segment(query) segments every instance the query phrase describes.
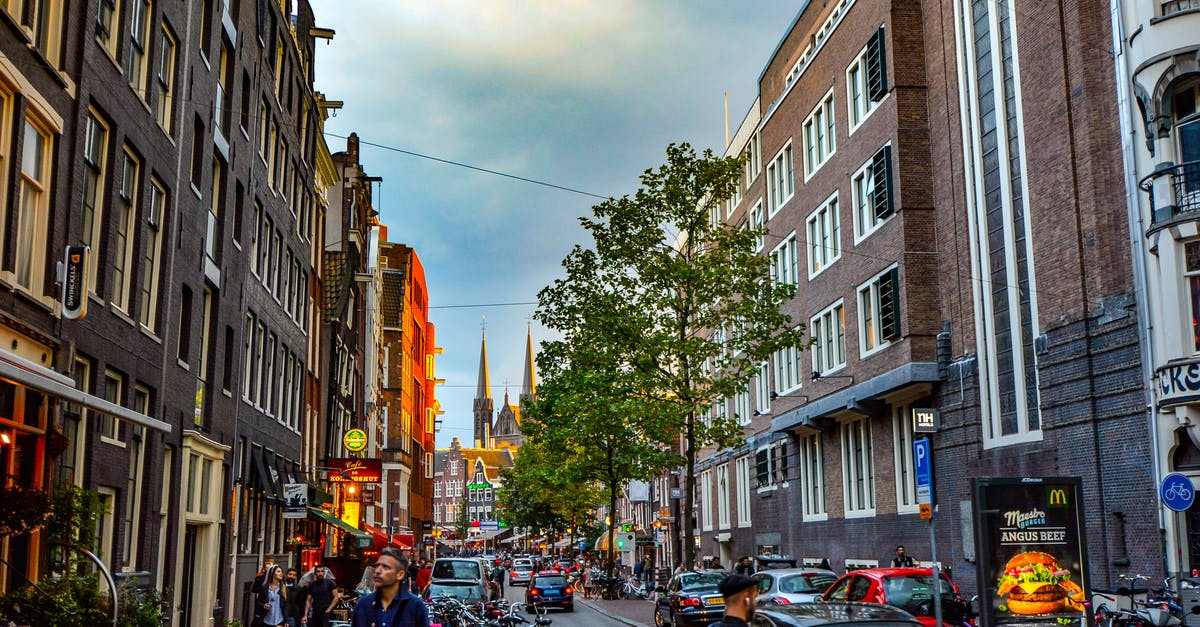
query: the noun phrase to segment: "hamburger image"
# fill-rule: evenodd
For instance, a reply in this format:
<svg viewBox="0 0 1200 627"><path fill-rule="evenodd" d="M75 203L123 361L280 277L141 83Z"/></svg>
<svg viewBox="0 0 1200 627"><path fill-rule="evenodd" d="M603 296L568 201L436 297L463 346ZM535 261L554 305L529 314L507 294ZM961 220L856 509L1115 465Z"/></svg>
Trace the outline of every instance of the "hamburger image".
<svg viewBox="0 0 1200 627"><path fill-rule="evenodd" d="M1084 594L1082 588L1070 579L1070 572L1060 566L1054 556L1041 552L1031 551L1018 554L1009 560L998 582L997 596L1007 597L1007 610L1015 614L1026 615L1049 614L1065 610L1083 610Z"/></svg>

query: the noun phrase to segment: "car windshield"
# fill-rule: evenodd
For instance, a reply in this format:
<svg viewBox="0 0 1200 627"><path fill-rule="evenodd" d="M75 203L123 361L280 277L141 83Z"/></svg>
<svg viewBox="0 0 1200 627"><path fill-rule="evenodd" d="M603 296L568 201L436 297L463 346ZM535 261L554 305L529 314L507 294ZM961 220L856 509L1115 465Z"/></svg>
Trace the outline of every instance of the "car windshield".
<svg viewBox="0 0 1200 627"><path fill-rule="evenodd" d="M452 561L446 560L436 562L431 575L433 579L452 579L475 580L481 579L480 566L478 563L464 560L460 561Z"/></svg>
<svg viewBox="0 0 1200 627"><path fill-rule="evenodd" d="M779 591L783 593L819 593L823 592L835 581L835 577L827 574L799 574L782 578L779 585Z"/></svg>
<svg viewBox="0 0 1200 627"><path fill-rule="evenodd" d="M924 615L933 610L931 602L932 597L931 592L933 580L932 575L911 575L902 577L887 577L883 581L887 604L903 609L917 615ZM940 582L940 596L953 598L954 592L950 583L944 577Z"/></svg>
<svg viewBox="0 0 1200 627"><path fill-rule="evenodd" d="M428 597L451 596L466 601L480 601L484 599L482 590L480 586L469 582L453 583L455 582L444 582L440 583L434 583L429 586L427 593Z"/></svg>
<svg viewBox="0 0 1200 627"><path fill-rule="evenodd" d="M552 587L565 586L567 583L565 577L559 576L541 576L536 578L534 585L537 587Z"/></svg>
<svg viewBox="0 0 1200 627"><path fill-rule="evenodd" d="M715 590L720 582L726 577L721 573L692 573L680 575L680 585L682 590L690 591Z"/></svg>

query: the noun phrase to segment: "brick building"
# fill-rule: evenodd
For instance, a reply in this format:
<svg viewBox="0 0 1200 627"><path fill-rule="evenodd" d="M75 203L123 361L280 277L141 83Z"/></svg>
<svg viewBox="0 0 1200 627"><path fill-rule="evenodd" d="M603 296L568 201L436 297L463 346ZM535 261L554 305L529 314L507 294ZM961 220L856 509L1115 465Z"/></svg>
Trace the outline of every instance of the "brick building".
<svg viewBox="0 0 1200 627"><path fill-rule="evenodd" d="M897 543L928 559L928 524L919 520L911 452L913 407L935 407L942 413L942 430L934 436L940 557L968 587L973 587L974 547L968 534L970 477L1076 475L1085 477L1092 579L1109 582L1121 565L1163 562L1155 511L1139 505L1155 495L1146 425L1134 284L1120 173L1119 124L1112 71L1081 61L1079 50L1109 45L1108 12L1086 4L1060 15L1057 8L975 0L869 3L844 0L802 8L758 78L759 96L727 152L749 155L742 187L719 220L768 228L760 250L771 258L773 279L797 285L796 297L785 306L794 319L806 323L815 343L808 352L783 351L763 366L747 390L717 410L744 423L747 445L733 450L708 451L698 468L697 553L728 564L742 554L785 553L809 563L828 557L837 570L885 563ZM1111 442L1121 442L1122 455L1110 455Z"/></svg>

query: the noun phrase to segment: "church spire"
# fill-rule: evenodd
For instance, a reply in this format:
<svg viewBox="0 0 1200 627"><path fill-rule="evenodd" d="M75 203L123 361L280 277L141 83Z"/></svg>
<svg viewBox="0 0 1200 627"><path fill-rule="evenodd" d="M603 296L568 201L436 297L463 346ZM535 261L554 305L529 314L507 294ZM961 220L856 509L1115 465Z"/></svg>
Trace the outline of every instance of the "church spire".
<svg viewBox="0 0 1200 627"><path fill-rule="evenodd" d="M492 425L493 401L490 394L490 382L487 364L486 337L486 319L482 324L482 334L478 386L476 396L474 400L474 439L476 448L490 447Z"/></svg>
<svg viewBox="0 0 1200 627"><path fill-rule="evenodd" d="M521 393L519 398L522 400L531 399L536 395L536 377L531 332L531 325L527 325L527 342L524 369L524 380Z"/></svg>

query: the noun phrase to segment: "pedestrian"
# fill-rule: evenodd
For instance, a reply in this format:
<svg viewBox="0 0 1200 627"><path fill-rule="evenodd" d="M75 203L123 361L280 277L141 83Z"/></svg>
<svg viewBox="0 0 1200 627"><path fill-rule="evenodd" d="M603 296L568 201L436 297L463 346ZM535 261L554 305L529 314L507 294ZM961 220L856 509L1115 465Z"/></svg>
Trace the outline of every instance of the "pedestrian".
<svg viewBox="0 0 1200 627"><path fill-rule="evenodd" d="M725 604L725 611L723 619L711 627L747 627L754 618L758 588L758 581L745 575L733 574L723 579L718 586L718 591L722 594Z"/></svg>
<svg viewBox="0 0 1200 627"><path fill-rule="evenodd" d="M896 556L892 559L891 564L892 567L915 567L916 564L912 557L906 554L905 547L899 544L896 548Z"/></svg>
<svg viewBox="0 0 1200 627"><path fill-rule="evenodd" d="M832 568L830 562L828 558L823 558L820 563L818 567L821 569L826 570L832 572Z"/></svg>
<svg viewBox="0 0 1200 627"><path fill-rule="evenodd" d="M749 576L753 575L755 571L749 556L742 556L738 561L734 573L740 575Z"/></svg>
<svg viewBox="0 0 1200 627"><path fill-rule="evenodd" d="M417 587L420 595L424 595L431 581L431 564L426 560L422 560L421 565L416 578Z"/></svg>
<svg viewBox="0 0 1200 627"><path fill-rule="evenodd" d="M277 627L285 625L286 615L287 592L284 582L284 572L281 566L275 565L266 566L265 574L261 577L256 577L251 591L255 594L255 610L252 625L256 627Z"/></svg>
<svg viewBox="0 0 1200 627"><path fill-rule="evenodd" d="M306 624L310 627L329 627L330 615L337 602L341 599L341 594L334 580L328 576L327 568L322 565L318 564L314 568L314 578L305 588L306 601L304 615L301 622Z"/></svg>
<svg viewBox="0 0 1200 627"><path fill-rule="evenodd" d="M640 560L634 564L633 571L633 576L636 581L641 582L643 577L644 571L645 566L644 561Z"/></svg>
<svg viewBox="0 0 1200 627"><path fill-rule="evenodd" d="M381 550L376 562L374 579L375 591L359 599L354 608L351 621L351 627L426 627L430 624L428 610L422 599L405 589L404 580L408 578L408 560L401 552L390 547Z"/></svg>
<svg viewBox="0 0 1200 627"><path fill-rule="evenodd" d="M285 609L286 624L290 627L298 627L304 607L304 593L298 581L299 575L297 568L288 568L285 575L284 585L287 601Z"/></svg>
<svg viewBox="0 0 1200 627"><path fill-rule="evenodd" d="M507 571L503 564L498 565L492 573L493 580L498 584L500 598L504 598L506 593L505 591Z"/></svg>

